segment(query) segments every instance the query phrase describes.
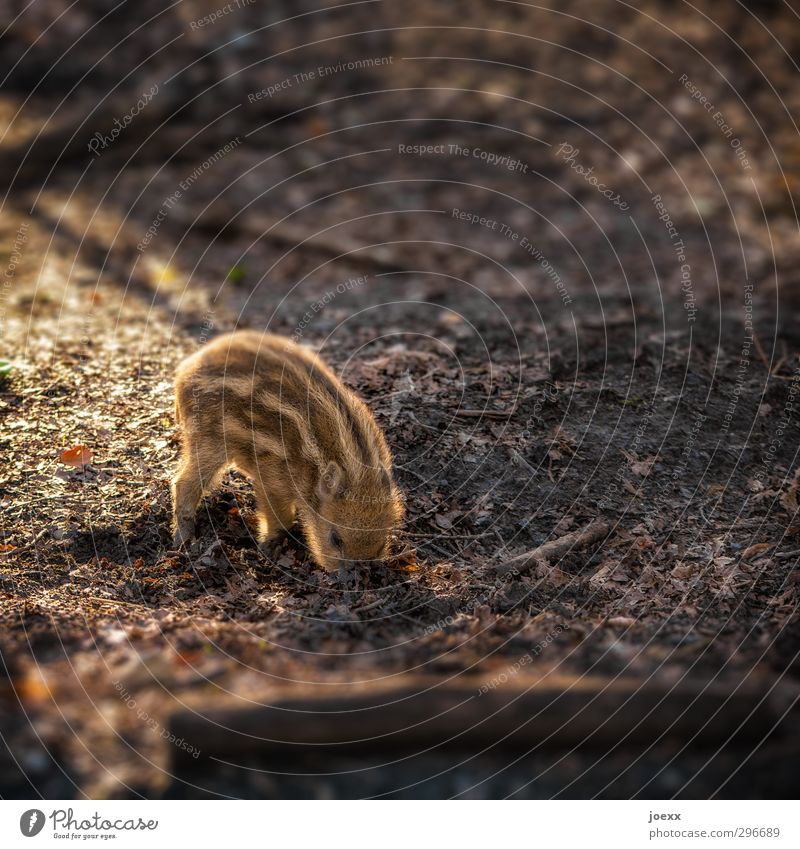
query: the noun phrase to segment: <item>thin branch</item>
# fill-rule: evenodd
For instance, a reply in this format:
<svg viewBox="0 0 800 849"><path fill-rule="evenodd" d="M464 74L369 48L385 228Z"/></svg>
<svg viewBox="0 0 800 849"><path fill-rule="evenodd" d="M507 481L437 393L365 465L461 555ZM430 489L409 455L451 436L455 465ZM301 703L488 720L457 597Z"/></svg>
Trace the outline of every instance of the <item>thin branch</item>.
<svg viewBox="0 0 800 849"><path fill-rule="evenodd" d="M512 568L526 567L535 563L546 563L559 558L573 549L581 548L599 540L608 534L610 527L608 523L602 520L596 520L586 527L569 533L507 560L501 569L506 572Z"/></svg>

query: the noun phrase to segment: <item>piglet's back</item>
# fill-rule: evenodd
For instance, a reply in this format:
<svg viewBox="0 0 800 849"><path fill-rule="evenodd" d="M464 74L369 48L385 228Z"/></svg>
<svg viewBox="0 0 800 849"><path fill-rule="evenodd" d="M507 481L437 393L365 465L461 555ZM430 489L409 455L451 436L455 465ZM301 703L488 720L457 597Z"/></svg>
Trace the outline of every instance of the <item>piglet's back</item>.
<svg viewBox="0 0 800 849"><path fill-rule="evenodd" d="M249 331L240 331L219 337L181 363L176 375L176 406L179 420L199 435L224 440L231 460L252 458L261 454L272 454L292 463L306 463L319 470L331 459L358 476L359 468L390 468L391 458L382 433L364 403L338 379L318 356L283 337Z"/></svg>

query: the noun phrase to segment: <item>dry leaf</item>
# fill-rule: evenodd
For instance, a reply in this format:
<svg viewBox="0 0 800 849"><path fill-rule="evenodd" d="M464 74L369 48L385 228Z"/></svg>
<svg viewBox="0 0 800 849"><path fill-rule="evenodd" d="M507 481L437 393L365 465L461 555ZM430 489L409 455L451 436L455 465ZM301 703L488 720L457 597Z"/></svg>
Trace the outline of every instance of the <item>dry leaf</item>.
<svg viewBox="0 0 800 849"><path fill-rule="evenodd" d="M78 445L63 451L60 456L60 461L65 464L70 466L77 467L83 466L91 463L93 457L93 453L91 449L84 445Z"/></svg>
<svg viewBox="0 0 800 849"><path fill-rule="evenodd" d="M622 482L623 487L626 491L635 496L639 496L640 492L631 482L626 479L625 478Z"/></svg>
<svg viewBox="0 0 800 849"><path fill-rule="evenodd" d="M697 565L690 563L678 563L671 571L672 576L679 580L684 580L688 579L697 572Z"/></svg>
<svg viewBox="0 0 800 849"><path fill-rule="evenodd" d="M557 587L569 584L574 580L574 576L556 567L544 566L536 570L536 575L539 579L544 581L549 585Z"/></svg>
<svg viewBox="0 0 800 849"><path fill-rule="evenodd" d="M656 455L640 460L632 453L622 449L622 453L628 461L632 472L640 476L647 476L651 470L652 466L659 457Z"/></svg>
<svg viewBox="0 0 800 849"><path fill-rule="evenodd" d="M749 546L742 554L742 559L748 559L754 555L759 554L768 550L773 546L768 543L759 543Z"/></svg>
<svg viewBox="0 0 800 849"><path fill-rule="evenodd" d="M312 117L304 123L304 127L306 134L310 137L314 137L322 135L329 131L329 127L326 122L316 117Z"/></svg>
<svg viewBox="0 0 800 849"><path fill-rule="evenodd" d="M19 698L24 702L36 705L40 705L50 701L51 697L50 691L46 683L40 674L34 671L30 671L22 678L14 683L14 688Z"/></svg>

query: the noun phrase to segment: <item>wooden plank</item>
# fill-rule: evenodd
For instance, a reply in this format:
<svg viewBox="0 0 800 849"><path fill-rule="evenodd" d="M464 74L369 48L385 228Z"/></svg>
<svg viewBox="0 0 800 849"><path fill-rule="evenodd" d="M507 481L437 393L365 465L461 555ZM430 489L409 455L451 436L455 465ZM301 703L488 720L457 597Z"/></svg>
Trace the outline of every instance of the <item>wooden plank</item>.
<svg viewBox="0 0 800 849"><path fill-rule="evenodd" d="M170 731L208 756L228 757L256 752L289 753L300 747L335 747L338 752L346 750L448 746L474 748L489 746L534 747L608 747L613 745L644 746L662 739L713 747L735 737L737 743L757 741L775 729L787 707L797 703L797 688L781 687L768 695L769 686L759 679L729 682L684 681L675 686L654 682L644 684L632 679L550 678L529 687L498 687L480 692L481 680L473 686L416 679L396 689L354 694L347 687L324 698L288 698L258 708L209 710L203 713L180 711L171 718ZM791 716L796 725L796 709Z"/></svg>

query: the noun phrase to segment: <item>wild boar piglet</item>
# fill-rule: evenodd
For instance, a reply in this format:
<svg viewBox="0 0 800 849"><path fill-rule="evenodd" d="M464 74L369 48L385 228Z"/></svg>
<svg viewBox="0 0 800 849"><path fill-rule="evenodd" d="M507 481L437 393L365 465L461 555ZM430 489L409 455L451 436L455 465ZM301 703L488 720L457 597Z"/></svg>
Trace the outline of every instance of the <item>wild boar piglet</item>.
<svg viewBox="0 0 800 849"><path fill-rule="evenodd" d="M176 418L183 438L180 465L172 483L175 545L180 546L194 535L196 510L203 493L211 491L225 469L233 466L253 479L257 504L260 542L267 543L298 520L315 563L330 571L352 562L380 560L388 556L391 537L403 519L403 500L393 478L391 454L384 436L369 408L348 388L316 354L281 336L247 331L220 336L184 360L178 367L175 380Z"/></svg>

